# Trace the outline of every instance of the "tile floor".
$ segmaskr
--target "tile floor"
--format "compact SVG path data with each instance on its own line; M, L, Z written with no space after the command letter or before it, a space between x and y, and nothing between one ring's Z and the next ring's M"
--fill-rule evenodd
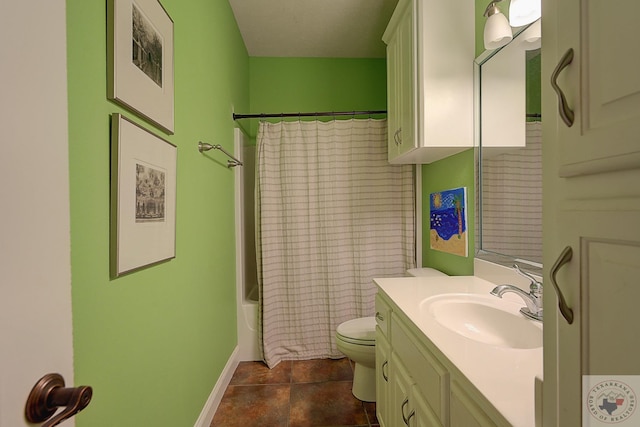
M355 398L351 392L353 373L353 367L348 358L336 360L326 359L282 362L271 370L262 362L241 362L236 370L213 419L211 427L259 426L265 427L379 427L375 414L375 403L364 403Z

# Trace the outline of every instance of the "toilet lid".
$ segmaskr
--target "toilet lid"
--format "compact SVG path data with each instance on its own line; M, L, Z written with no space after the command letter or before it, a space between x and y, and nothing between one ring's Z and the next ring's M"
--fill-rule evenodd
M358 344L359 343L366 345L375 345L375 332L376 322L375 317L365 317L363 318L358 318L344 322L337 327L337 335L345 341Z

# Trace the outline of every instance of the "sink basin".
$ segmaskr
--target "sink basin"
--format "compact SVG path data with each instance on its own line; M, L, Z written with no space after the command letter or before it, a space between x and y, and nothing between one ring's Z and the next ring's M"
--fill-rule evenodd
M534 349L542 346L542 327L534 322L523 317L518 311L524 304L504 300L490 295L472 294L444 294L425 299L421 304L420 309L423 316L429 316L442 326L468 339L494 346L517 349Z

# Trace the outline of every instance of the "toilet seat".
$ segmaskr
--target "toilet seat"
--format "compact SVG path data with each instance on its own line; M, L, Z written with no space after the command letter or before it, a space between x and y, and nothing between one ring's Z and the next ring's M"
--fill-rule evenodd
M375 333L376 322L375 317L366 317L362 318L357 318L344 322L337 327L337 338L345 342L358 345L369 346L375 346Z

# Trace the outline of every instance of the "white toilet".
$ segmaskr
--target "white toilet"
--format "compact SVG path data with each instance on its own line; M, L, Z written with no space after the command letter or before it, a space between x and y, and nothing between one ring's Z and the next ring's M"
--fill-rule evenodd
M357 399L367 402L375 402L376 398L375 394L375 332L376 322L375 317L365 317L350 320L342 323L337 327L336 336L336 341L338 349L352 360L355 364L355 368L353 380L352 393Z
M341 323L336 329L336 341L338 349L355 363L352 392L357 399L367 402L376 402L375 375L375 334L376 320L374 316L354 319ZM408 269L408 276L414 276L429 277L446 276L446 274L432 268Z

